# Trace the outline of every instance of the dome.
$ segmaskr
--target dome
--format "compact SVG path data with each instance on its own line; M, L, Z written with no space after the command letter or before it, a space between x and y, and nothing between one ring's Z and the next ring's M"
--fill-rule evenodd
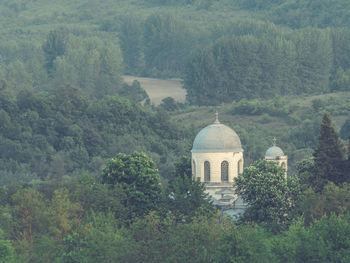
M222 124L217 119L214 123L202 129L197 135L194 140L193 145L192 152L242 152L243 150L241 146L241 142L239 137L236 132L227 126Z
M284 156L284 154L281 148L278 147L274 145L275 146L270 147L267 151L266 150L265 157L275 157Z

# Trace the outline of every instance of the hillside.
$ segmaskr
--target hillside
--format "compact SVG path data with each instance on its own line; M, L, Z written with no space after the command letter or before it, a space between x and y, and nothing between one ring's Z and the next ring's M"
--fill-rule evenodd
M346 1L251 1L220 0L166 1L149 0L139 1L88 1L9 0L0 2L0 77L1 89L4 94L1 104L3 126L8 125L11 129L2 129L3 144L13 150L2 153L4 164L13 159L15 163L2 168L23 174L27 171L44 174L56 160L65 160L75 151L79 151L83 158L62 171L69 174L80 169L87 169L82 160L98 160L92 172L98 172L101 160L127 148L126 143L133 145L132 149L147 151L155 160L163 174L167 169L171 175L174 170L172 162L177 155L188 152L193 138L199 129L210 122L215 105L219 110L222 119L238 131L245 146L248 162L261 157L273 136L278 137L289 155L292 163L310 155L316 144L317 132L321 113L328 110L334 117L339 129L348 118L348 95L350 84L350 30L347 26L347 13L350 9ZM48 134L24 118L28 112L45 123L60 121L69 129L76 125L84 131L97 109L91 108L118 96L131 102L121 102L121 112L135 108L137 119L146 114L147 120L142 128L125 120L123 116L112 116L121 127L118 131L92 123L92 130L108 141L96 152L90 151L83 141L80 132L54 128L54 134ZM71 109L58 116L59 108L52 99L62 89L73 89L83 96L90 114L84 112L80 120L70 110L79 112L81 105L70 105ZM37 157L30 160L15 154L20 149L28 153L35 147L39 148ZM172 120L163 127L157 122L156 132L152 131L152 116L158 116L159 120L167 120L169 114ZM28 100L39 101L48 108L35 108ZM137 106L149 96L153 105ZM172 135L166 132L179 124L181 128ZM36 133L45 138L43 146L37 142ZM298 24L291 24L296 17L305 18ZM169 96L176 100L169 100L158 107L163 99ZM141 85L131 83L133 78L138 79ZM172 80L182 78L181 83Z
M0 263L109 263L113 262L152 263L158 262L175 263L266 263L350 262L350 148L346 149L350 138L350 0L66 0L0 0ZM203 153L209 160L191 160L192 142L200 130L214 121L217 110L221 122L235 130L240 138L244 154L244 170L235 154L219 161L218 155ZM288 159L288 177L282 167L261 159L275 138ZM226 217L225 208L246 208L243 217ZM219 203L205 192L206 187L214 189ZM202 180L193 180L199 173L203 171ZM216 191L227 187L235 191Z
M294 173L295 166L297 162L312 156L313 150L317 145L317 138L319 134L319 127L321 118L324 112L328 112L332 115L337 131L343 126L346 120L350 119L350 92L344 92L340 93L332 93L320 95L297 97L296 96L280 97L265 101L257 100L246 100L236 103L228 104L215 107L194 107L172 114L172 120L180 125L185 125L188 129L192 129L198 132L202 128L209 124L211 124L215 117L215 111L219 112L220 121L234 129L240 137L245 154L246 165L263 157L267 149L271 146L273 137L278 139L277 143L289 157L290 170L290 174Z
M104 94L122 93L121 76L125 74L141 77L182 78L191 104L202 105L217 105L242 99L262 98L267 99L274 95L318 94L339 91L348 91L350 82L350 31L347 27L347 12L350 8L345 0L321 2L299 1L233 1L229 0L211 1L133 1L124 0L117 3L109 0L99 1L49 1L45 0L31 1L18 0L1 2L0 57L0 78L17 91L23 88L32 88L46 91L61 84L71 84L80 88L91 97L100 97ZM299 25L291 25L297 18L310 17Z

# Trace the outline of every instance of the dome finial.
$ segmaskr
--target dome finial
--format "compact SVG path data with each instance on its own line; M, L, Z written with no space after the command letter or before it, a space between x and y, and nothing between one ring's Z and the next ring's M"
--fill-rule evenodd
M216 111L215 116L216 114L216 119L214 123L215 124L220 124L220 122L218 118L218 114L219 116L218 111Z
M276 146L276 142L277 140L275 136L273 139L273 146Z

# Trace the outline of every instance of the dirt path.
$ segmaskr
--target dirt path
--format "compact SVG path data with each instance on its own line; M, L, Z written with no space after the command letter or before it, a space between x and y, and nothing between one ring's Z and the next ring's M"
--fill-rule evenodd
M131 76L127 76L123 76L124 81L129 85L135 80L139 81L142 87L147 93L150 98L151 102L155 105L159 105L163 99L167 97L173 97L176 101L180 102L184 102L186 98L186 90L182 88L181 79L171 79L163 80L165 79L146 78Z

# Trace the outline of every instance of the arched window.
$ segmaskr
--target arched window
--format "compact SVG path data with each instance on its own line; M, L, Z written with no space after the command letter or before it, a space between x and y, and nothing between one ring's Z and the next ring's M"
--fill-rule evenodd
M206 182L210 182L210 163L207 161L205 161L204 164L204 181Z
M195 177L196 175L196 164L194 160L192 162L192 176Z
M221 164L221 181L228 181L228 173L229 163L227 161L223 161Z
M237 173L240 174L243 172L242 161L241 159L238 163L237 168Z

